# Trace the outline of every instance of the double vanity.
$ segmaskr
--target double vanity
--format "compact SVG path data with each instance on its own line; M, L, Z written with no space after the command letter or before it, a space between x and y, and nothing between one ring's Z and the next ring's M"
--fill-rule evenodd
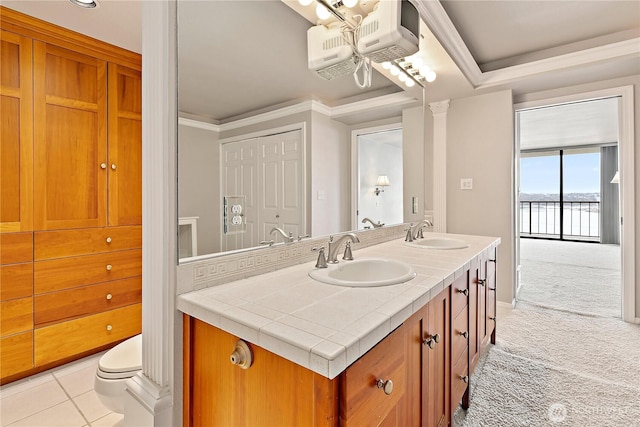
M479 356L488 343L495 340L496 249L501 240L491 237L426 233L424 238L408 242L400 229L389 241L360 248L352 242L353 260L342 260L344 245L338 248L338 264L328 263L326 268L316 268L319 259L254 276L185 293L178 297L178 307L184 314L184 425L221 426L263 425L284 426L413 426L445 426L451 424L452 414L461 402L465 408L469 402L469 380Z

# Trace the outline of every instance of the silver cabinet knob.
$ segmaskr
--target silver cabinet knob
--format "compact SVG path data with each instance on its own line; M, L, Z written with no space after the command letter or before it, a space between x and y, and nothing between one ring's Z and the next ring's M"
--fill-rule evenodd
M106 296L106 300L108 300L108 301L112 299L112 297L113 297L111 293L108 293Z
M112 325L108 324L106 327L107 332L108 331L112 331L113 328Z
M112 269L112 265L111 264L107 264L106 266L106 270L109 271L113 270Z
M101 169L105 169L107 168L107 164L105 163L101 163L100 165Z
M457 292L460 293L464 294L466 296L470 295L469 294L469 290L467 289L457 289Z
M490 316L489 319L495 322L496 321L496 317L494 316Z
M469 334L468 331L462 331L464 332L459 332L460 335L466 339L468 339Z
M462 376L460 378L464 383L468 384L469 380L469 377L466 375Z
M112 242L112 238L111 237L107 237L106 239L106 243L110 243Z
M117 168L116 164L111 164L111 168L112 170L116 170L116 166Z
M486 279L478 279L478 285L483 286L485 285L486 281Z
M423 345L426 345L431 349L435 348L435 345L440 342L441 337L440 334L436 333L436 334L430 336L430 337L423 340Z
M440 334L438 333L436 333L433 337L436 343L439 343L441 338Z
M251 366L253 358L252 352L250 348L246 342L242 340L238 340L230 356L230 360L232 364L236 365L243 369L247 369Z
M496 291L496 290L495 286L494 288L490 287L486 288L490 291Z
M391 379L384 381L381 379L377 379L376 384L377 388L382 389L386 395L390 395L392 393L393 389L393 383Z

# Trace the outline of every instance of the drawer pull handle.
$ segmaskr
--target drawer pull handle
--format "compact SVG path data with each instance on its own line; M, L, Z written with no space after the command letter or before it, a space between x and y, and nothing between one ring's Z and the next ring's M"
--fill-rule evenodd
M112 294L110 293L109 292L106 296L106 300L111 300L112 298Z
M116 166L117 168L116 164L112 164L111 167L112 170L116 170Z
M112 269L112 265L111 264L107 264L106 266L106 270L109 271L113 270Z
M377 379L376 384L377 388L382 389L386 395L390 395L392 393L393 389L393 383L391 379L384 381L381 379Z
M106 239L106 243L110 243L112 242L112 238L111 237L107 237Z
M250 348L246 342L242 340L238 340L235 346L233 351L230 356L230 360L232 364L236 365L243 369L247 369L251 366L253 357L252 352Z
M106 169L107 167L106 163L101 163L100 165L101 169Z
M466 384L468 384L469 380L469 377L466 375L462 376L460 376L460 379Z
M468 331L462 331L464 332L460 332L459 334L466 339L468 339L469 334Z
M436 333L437 334L432 335L428 338L423 340L423 345L426 345L431 349L435 348L435 345L440 342L440 338L441 338L440 334Z
M106 330L109 331L111 331L113 329L112 324L111 326L110 324L106 326Z
M486 281L486 279L478 279L478 285L483 286L485 285Z
M469 290L467 289L457 289L457 292L466 295L464 296L468 296L469 294Z

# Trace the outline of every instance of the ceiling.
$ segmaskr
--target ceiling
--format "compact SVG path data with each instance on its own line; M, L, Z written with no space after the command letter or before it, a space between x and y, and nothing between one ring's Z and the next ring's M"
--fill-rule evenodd
M525 1L412 0L426 24L421 30L421 49L438 76L437 80L427 86L424 96L426 102L471 95L496 88L510 88L517 94L631 75L640 74L640 2L619 0L609 1ZM279 0L234 1L230 0L195 1L179 0L180 111L216 123L224 123L252 111L290 103L303 99L316 99L330 107L362 104L368 98L384 95L397 102L393 111L399 112L406 101L397 101L402 94L419 99L415 91L405 91L380 69L374 75L372 89L364 91L357 88L350 76L328 81L321 80L306 69L306 30L312 24ZM100 0L100 8L89 10L75 7L66 0L2 0L2 5L136 52L141 52L141 1Z

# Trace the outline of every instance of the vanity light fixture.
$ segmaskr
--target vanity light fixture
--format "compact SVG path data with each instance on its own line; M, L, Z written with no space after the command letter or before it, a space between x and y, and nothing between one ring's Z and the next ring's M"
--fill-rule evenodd
M616 171L616 172L611 181L609 182L612 184L619 184L619 171Z
M382 62L382 68L389 70L392 75L398 77L399 80L409 87L413 87L416 83L424 88L426 82L430 83L436 80L436 73L426 64L424 59L418 53L413 55L395 60L392 62Z
M86 8L90 9L98 7L99 4L97 0L69 0L72 4L77 6L79 7Z
M390 184L388 177L389 176L384 175L380 175L377 179L376 184L376 188L374 192L377 197L382 192L384 192L384 187L389 186Z

